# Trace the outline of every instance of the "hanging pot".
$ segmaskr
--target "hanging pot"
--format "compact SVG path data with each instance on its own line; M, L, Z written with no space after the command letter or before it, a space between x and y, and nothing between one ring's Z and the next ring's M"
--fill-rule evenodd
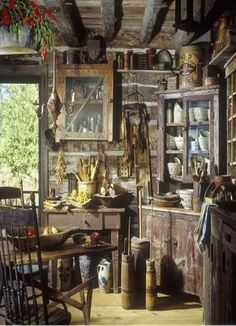
M31 32L29 27L25 26L19 27L19 32L18 36L17 34L13 32L9 32L8 28L5 26L1 26L0 29L0 55L4 55L23 54L30 54L37 53L35 45L32 44L31 39Z

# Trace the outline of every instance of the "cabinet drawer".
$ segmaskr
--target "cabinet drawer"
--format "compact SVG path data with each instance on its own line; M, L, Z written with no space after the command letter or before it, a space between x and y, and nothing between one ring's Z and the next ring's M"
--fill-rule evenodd
M121 225L121 219L120 214L115 214L109 213L111 214L105 214L104 217L104 229L120 229Z
M81 230L88 230L92 229L97 230L102 230L103 228L103 217L101 213L88 213L85 212L81 213L68 213L64 215L54 214L49 214L48 217L48 225L65 226L70 227L74 226L78 226Z
M231 252L236 253L236 231L227 225L225 224L223 224L223 242L224 244Z

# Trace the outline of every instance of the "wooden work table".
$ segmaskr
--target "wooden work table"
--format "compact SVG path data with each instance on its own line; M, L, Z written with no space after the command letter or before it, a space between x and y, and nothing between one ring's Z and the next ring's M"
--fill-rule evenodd
M68 211L59 210L51 209L53 210L46 209L44 210L45 224L50 226L54 225L59 227L63 227L74 226L79 227L81 231L96 231L100 232L105 231L109 232L111 243L112 245L117 247L117 250L112 252L113 274L113 287L114 293L118 293L118 289L120 278L121 255L122 249L123 237L127 231L128 220L125 216L125 208L112 208L100 207L96 209L83 209L78 208L72 209Z

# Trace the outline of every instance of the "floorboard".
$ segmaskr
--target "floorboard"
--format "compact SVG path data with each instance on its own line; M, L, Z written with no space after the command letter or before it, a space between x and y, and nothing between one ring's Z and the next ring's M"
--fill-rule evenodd
M145 309L140 309L126 310L121 307L121 294L115 294L111 293L107 294L101 293L99 289L95 289L93 297L91 316L91 324L94 325L203 325L203 311L201 305L196 297L183 295L177 296L170 296L158 293L158 307L156 311L148 311ZM83 324L82 314L73 308L69 308L69 310L72 314L72 324L75 325Z
M91 325L203 325L203 311L201 305L195 296L180 295L178 296L169 296L164 294L158 293L158 306L156 311L148 311L145 309L140 309L126 310L121 307L121 293L117 294L109 293L110 294L101 293L97 287L94 291L93 296L91 316ZM68 309L72 315L71 325L84 325L82 314L83 313L68 305ZM0 317L0 325L4 325L4 319ZM72 298L76 298L78 294L77 294ZM2 308L0 312L4 312Z

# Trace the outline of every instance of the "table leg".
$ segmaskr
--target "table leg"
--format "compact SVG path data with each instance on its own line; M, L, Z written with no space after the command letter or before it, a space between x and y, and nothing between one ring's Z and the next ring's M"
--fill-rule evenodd
M52 260L51 263L51 285L53 289L57 289L58 279L57 280L58 275L57 270L57 260Z
M111 243L112 245L117 246L118 250L114 251L112 251L112 255L113 271L113 289L114 293L118 293L119 282L120 264L120 256L119 237L119 230L112 230L111 233Z

